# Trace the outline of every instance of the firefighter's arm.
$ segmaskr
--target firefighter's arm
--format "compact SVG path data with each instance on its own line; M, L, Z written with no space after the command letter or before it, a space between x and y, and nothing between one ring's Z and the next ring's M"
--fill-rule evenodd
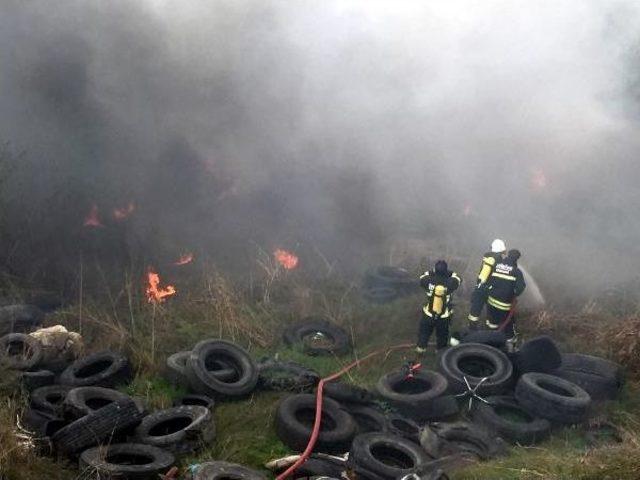
M478 285L486 283L490 276L492 272L496 262L495 258L488 256L483 258L482 265L481 269L478 275Z
M448 280L447 285L447 289L448 293L451 293L455 291L460 285L462 281L460 276L455 272L452 272L452 273Z
M420 276L420 284L424 289L428 289L429 281L429 275L430 275L429 271L426 271L425 273Z
M526 287L526 283L525 282L524 277L520 269L516 269L515 275L516 279L514 287L514 293L517 297L518 296L523 293Z

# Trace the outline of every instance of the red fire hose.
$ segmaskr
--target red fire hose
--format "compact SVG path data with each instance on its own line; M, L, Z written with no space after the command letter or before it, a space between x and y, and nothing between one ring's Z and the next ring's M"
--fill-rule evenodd
M514 298L513 302L507 316L504 321L500 324L497 330L499 331L503 331L511 322L516 309L517 302L517 298Z
M316 409L313 429L307 446L299 459L284 472L275 478L278 480L284 480L290 475L306 461L312 452L318 437L321 425L323 398L323 389L325 383L334 380L338 378L362 362L382 353L388 353L392 351L416 347L415 344L401 344L391 347L377 350L368 354L360 359L356 360L335 373L320 380L318 384L316 398Z

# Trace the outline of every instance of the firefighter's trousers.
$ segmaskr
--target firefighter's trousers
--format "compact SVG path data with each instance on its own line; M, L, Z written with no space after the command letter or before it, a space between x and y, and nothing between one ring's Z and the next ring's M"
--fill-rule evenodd
M417 346L423 348L427 348L428 342L435 328L436 334L436 339L437 349L442 349L448 346L450 333L449 335L450 316L446 318L438 318L430 317L423 312L419 325L418 340Z

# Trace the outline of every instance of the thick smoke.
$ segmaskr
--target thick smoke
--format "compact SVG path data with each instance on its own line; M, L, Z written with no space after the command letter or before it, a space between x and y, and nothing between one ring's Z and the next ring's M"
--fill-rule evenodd
M83 218L94 203L105 213L134 201L137 209L123 235L123 252L162 239L174 249L208 248L215 259L235 254L251 242L270 248L278 243L313 245L331 257L358 260L366 248L381 248L398 235L432 238L479 254L496 235L521 248L527 263L580 285L630 277L638 266L640 228L638 182L640 54L640 6L634 1L499 2L345 1L111 1L107 2L3 0L0 10L0 139L9 142L13 157L22 151L21 166L9 175L5 189L8 224L29 232L43 251L67 258L77 247Z

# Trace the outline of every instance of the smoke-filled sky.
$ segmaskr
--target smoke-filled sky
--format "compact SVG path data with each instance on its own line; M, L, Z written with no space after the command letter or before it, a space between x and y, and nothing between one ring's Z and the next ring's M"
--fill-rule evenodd
M141 214L138 227L149 235L159 228L176 231L186 244L195 240L279 242L278 236L317 242L330 251L382 241L392 232L463 239L468 247L481 252L496 235L522 250L524 259L568 274L600 276L602 269L633 274L640 265L640 196L637 183L640 178L640 4L636 1L402 1L394 0L260 1L2 0L0 7L0 139L25 154L30 170L15 191L47 206L55 196L57 208L69 208L68 222L77 221L94 202L107 209L134 200Z

